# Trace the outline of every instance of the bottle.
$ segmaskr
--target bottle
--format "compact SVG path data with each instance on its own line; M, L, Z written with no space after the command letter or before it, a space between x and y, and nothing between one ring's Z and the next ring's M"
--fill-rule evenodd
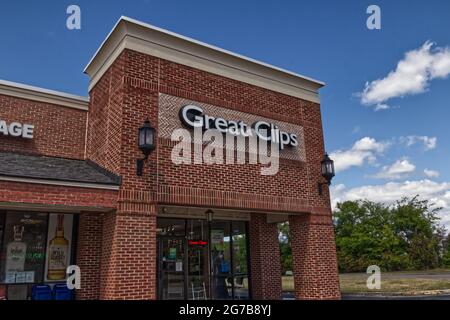
M25 262L27 247L26 243L22 242L24 229L24 226L20 225L13 226L14 234L14 240L7 245L6 262L6 267L5 272L20 272L24 271Z
M66 270L68 262L68 256L69 242L64 236L64 215L60 213L57 217L57 225L54 238L50 241L49 245L48 260L48 264L47 279L56 281L60 280L64 280L66 277Z

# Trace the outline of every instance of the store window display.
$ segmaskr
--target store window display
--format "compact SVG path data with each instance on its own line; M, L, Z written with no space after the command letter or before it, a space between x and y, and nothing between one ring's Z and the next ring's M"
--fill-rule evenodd
M51 284L64 282L66 278L66 268L72 263L73 215L50 213L18 212L0 212L1 255L0 260L0 285L6 290L6 297L10 300L24 300L32 298L31 294L33 285L45 283Z

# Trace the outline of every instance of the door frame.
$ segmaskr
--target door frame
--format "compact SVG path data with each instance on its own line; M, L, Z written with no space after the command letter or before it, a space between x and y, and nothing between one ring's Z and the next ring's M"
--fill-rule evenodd
M163 275L162 264L163 266L162 252L163 240L174 239L178 240L182 240L183 252L183 268L184 300L187 300L188 294L187 289L188 291L187 280L188 275L187 256L187 240L186 236L167 236L157 235L157 275L158 279L157 290L157 299L162 301L163 279L164 281Z

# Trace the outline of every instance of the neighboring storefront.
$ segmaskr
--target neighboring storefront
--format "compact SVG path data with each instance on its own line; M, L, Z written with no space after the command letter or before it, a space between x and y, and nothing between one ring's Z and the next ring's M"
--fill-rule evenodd
M84 71L90 76L89 99L0 80L0 298L17 299L34 299L39 286L56 290L66 279L66 267L77 265L81 272L81 289L76 290L75 299L279 299L281 295L281 269L277 223L289 220L292 245L296 296L301 299L338 299L340 295L329 192L320 167L325 154L318 89L324 86L321 82L243 57L128 18L121 18ZM206 133L213 128L225 137L244 138L244 144L236 143L220 152L237 161L221 163L214 160L220 148L206 156L213 143L197 142L196 133ZM253 131L256 138L275 143L279 157L275 173L263 174L270 164L250 161L255 154L250 143ZM190 153L178 152L182 139Z
M47 213L11 211L0 212L0 231L2 251L0 265L1 283L8 286L8 299L27 299L31 294L32 285L38 283L57 283L66 280L66 268L74 262L74 243L73 239L76 235L76 221L74 224L74 215Z

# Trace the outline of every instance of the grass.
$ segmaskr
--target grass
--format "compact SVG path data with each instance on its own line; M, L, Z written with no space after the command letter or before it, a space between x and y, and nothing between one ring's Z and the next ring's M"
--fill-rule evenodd
M442 290L446 290L450 291L450 277L448 276L450 270L446 269L437 269L439 270L421 271L414 271L398 272L382 273L381 284L381 290L369 290L366 285L368 275L364 273L344 274L340 274L340 284L342 293L359 293L363 294L370 293L372 294L377 293L409 295L432 293L430 291L437 293ZM282 276L283 291L288 292L294 291L294 282L292 276ZM437 278L426 278L431 275L435 275Z

